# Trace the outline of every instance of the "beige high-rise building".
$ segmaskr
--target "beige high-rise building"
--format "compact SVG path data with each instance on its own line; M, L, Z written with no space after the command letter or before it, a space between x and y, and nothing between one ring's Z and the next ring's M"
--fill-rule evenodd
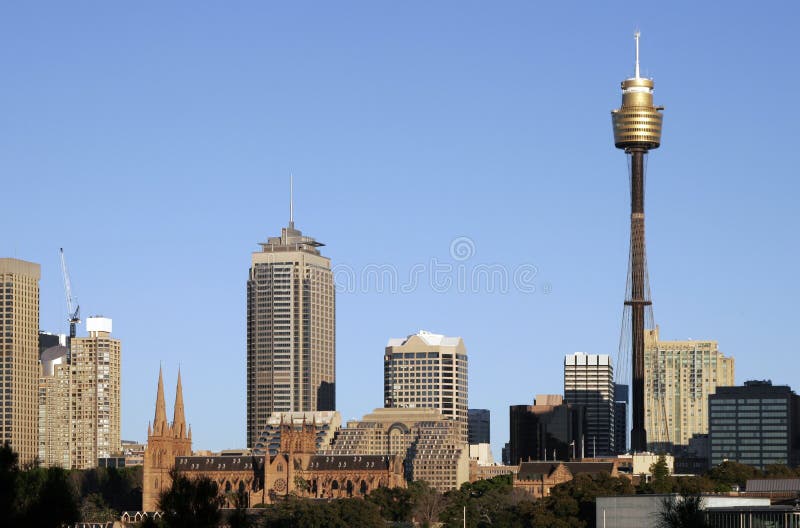
M121 451L121 418L120 407L121 385L120 375L121 363L121 344L119 340L111 337L112 320L104 317L89 317L86 322L88 337L77 337L71 339L71 424L71 467L78 469L92 468L97 466L98 458L110 456Z
M339 430L326 454L335 455L400 455L405 459L406 477L410 480L423 480L440 491L455 489L469 480L469 447L462 438L463 432L458 422L444 417L437 408L380 408L358 420L349 421L346 427Z
M70 449L72 435L71 418L71 382L72 378L67 358L68 352L66 346L58 345L45 349L40 356L42 371L39 381L39 430L38 434L39 450L38 455L40 463L45 467L54 467L71 468Z
M0 327L3 331L0 341L0 436L0 443L8 441L13 449L18 453L20 466L34 463L38 453L38 391L39 369L38 365L39 293L40 264L11 258L1 258L0 264Z
M276 412L335 411L335 292L330 260L321 255L319 248L323 244L301 233L290 218L289 226L282 229L281 235L261 244L261 251L253 253L247 286L247 447L252 448L267 425L269 417Z
M468 443L468 366L466 350L463 341L460 337L449 337L424 331L404 338L394 338L389 340L384 357L384 405L388 408L431 408L438 409L444 417L457 422L461 443Z
M76 337L71 339L71 362L68 363L67 347L63 346L53 346L42 351L40 358L42 369L39 385L39 460L46 467L55 466L74 469L85 469L97 467L99 458L107 458L121 451L121 342L111 337L112 320L104 317L89 317L86 322L88 337Z
M644 381L645 419L649 450L668 449L677 445L687 445L694 434L708 434L708 396L716 392L717 386L734 386L734 358L726 357L719 351L717 341L701 340L665 341L659 340L659 328L645 331Z

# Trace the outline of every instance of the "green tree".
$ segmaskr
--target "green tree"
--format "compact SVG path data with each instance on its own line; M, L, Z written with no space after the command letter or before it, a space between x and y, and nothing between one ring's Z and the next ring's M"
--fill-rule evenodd
M759 470L751 466L732 461L726 461L711 469L708 474L709 478L724 486L738 486L744 488L748 479L758 478L761 474Z
M101 494L97 493L93 493L82 498L80 506L80 516L82 521L87 522L112 522L118 519L120 515L117 511L109 507L106 503Z
M443 512L447 505L442 494L432 487L425 481L414 481L409 484L409 488L414 506L412 511L413 519L425 526L429 526L431 523L438 522L439 515Z
M525 523L518 507L520 502L527 500L525 494L519 490L514 490L511 475L505 475L487 479L463 484L459 490L450 491L446 495L447 506L440 516L440 520L448 527L459 528L464 525L464 517L466 512L466 526L473 528L480 528L492 526L501 526L510 528L523 527Z
M562 495L550 496L539 500L535 502L530 510L521 512L526 521L526 525L535 528L583 528L588 524L580 518L580 506L578 501L568 495L564 494Z
M231 493L231 501L234 507L227 515L227 522L230 528L247 528L251 526L247 513L247 506L248 498L245 491L244 490Z
M4 442L0 449L0 526L13 526L15 522L16 507L19 482L18 454L13 451L8 442Z
M413 505L411 491L405 488L393 488L381 487L374 490L368 495L366 500L374 504L379 508L381 515L385 520L393 522L407 522L411 520Z
M22 473L22 485L20 489L23 500L17 502L19 506L17 526L34 526L44 528L58 528L66 524L72 524L80 520L79 499L66 471L60 468L54 467L46 469L32 469Z
M658 513L658 517L656 523L657 528L705 528L710 527L703 509L703 500L701 496L697 495L685 495L687 496L668 497L663 500L661 509Z
M597 496L631 495L635 492L629 478L623 477L613 477L605 473L591 474L577 474L572 480L551 488L551 497L561 502L548 507L557 508L563 513L558 518L567 522L566 514L571 508L570 498L577 503L578 510L576 516L583 526L595 527L595 504Z
M313 503L307 500L289 496L286 500L264 507L263 524L264 528L293 528L301 526L309 528L329 528L329 524L327 503Z
M171 487L162 493L159 500L159 508L163 513L163 524L169 528L216 528L221 518L221 508L225 499L219 495L217 484L207 477L190 478L174 468L170 473L172 480Z
M770 464L772 465L767 465L762 475L766 478L795 478L799 475L797 469L793 469L788 466L780 464Z
M650 485L654 493L670 493L673 489L673 482L670 473L669 467L667 463L665 455L661 454L655 463L652 464L649 469L652 476Z
M674 485L672 490L682 495L698 495L704 493L718 491L718 484L706 476L704 475L698 475L694 476L673 478Z
M118 513L128 510L136 510L141 507L142 499L142 466L126 468L96 468L85 470L73 471L70 476L76 489L83 498L95 494L99 494L107 506Z
M337 499L327 504L328 515L328 519L335 522L330 524L330 528L348 528L352 527L371 528L385 528L385 522L381 516L379 508L375 504L359 499Z

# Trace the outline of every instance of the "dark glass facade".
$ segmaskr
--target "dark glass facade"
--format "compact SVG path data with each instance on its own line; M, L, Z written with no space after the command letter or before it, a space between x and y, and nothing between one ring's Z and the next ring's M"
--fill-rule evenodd
M622 454L627 452L628 421L627 419L629 396L629 386L625 384L614 384L614 430L615 440L614 445L617 453Z
M508 461L512 464L517 464L521 461L562 460L583 459L583 444L586 419L584 407L566 404L552 406L530 406L524 405L510 406L510 439L508 445Z
M486 409L468 409L468 444L490 443L490 410Z
M740 387L718 387L716 394L709 396L709 437L711 465L715 466L726 460L735 461L762 469L771 464L798 465L798 432L800 407L797 395L787 386L774 386L768 381L749 381Z

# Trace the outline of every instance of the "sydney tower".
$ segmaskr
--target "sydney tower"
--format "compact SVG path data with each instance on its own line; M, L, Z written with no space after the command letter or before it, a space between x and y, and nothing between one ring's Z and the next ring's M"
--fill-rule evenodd
M632 364L632 415L631 448L633 452L647 451L647 435L644 424L644 342L645 308L651 304L647 274L644 222L644 159L649 150L659 147L661 139L663 107L653 106L653 79L641 77L639 67L639 33L635 33L636 55L634 76L622 81L622 106L612 112L615 146L630 156L631 220L631 234L625 314L630 313Z

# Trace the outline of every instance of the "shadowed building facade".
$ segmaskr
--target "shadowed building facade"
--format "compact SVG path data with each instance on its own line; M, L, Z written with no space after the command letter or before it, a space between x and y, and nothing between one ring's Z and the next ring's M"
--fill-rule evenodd
M42 370L39 382L39 432L38 437L39 447L38 458L43 467L54 467L71 468L70 448L72 435L71 418L71 377L70 366L67 362L68 351L66 346L57 344L44 349L40 356ZM42 341L40 337L40 346Z
M510 406L510 436L505 463L514 465L527 460L571 460L584 458L585 416L585 407L563 403L561 395L537 395L533 406L523 405Z
M613 367L609 356L600 354L587 354L579 352L564 356L564 403L583 406L586 414L585 447L586 456L597 457L615 454L614 387Z
M490 444L490 409L468 409L468 442L470 445L483 444Z
M629 397L629 386L625 384L614 384L614 420L615 450L617 454L622 454L628 452L627 444L628 422L627 418Z
M772 464L796 466L800 463L800 398L787 386L773 386L771 381L746 381L743 386L717 388L716 393L709 396L709 437L711 465L716 466L727 459L763 469Z
M267 425L268 419L273 413L323 411L335 411L335 296L330 260L321 255L319 248L322 244L300 232L291 220L278 237L272 237L261 244L261 251L253 253L247 284L247 446L252 448Z

